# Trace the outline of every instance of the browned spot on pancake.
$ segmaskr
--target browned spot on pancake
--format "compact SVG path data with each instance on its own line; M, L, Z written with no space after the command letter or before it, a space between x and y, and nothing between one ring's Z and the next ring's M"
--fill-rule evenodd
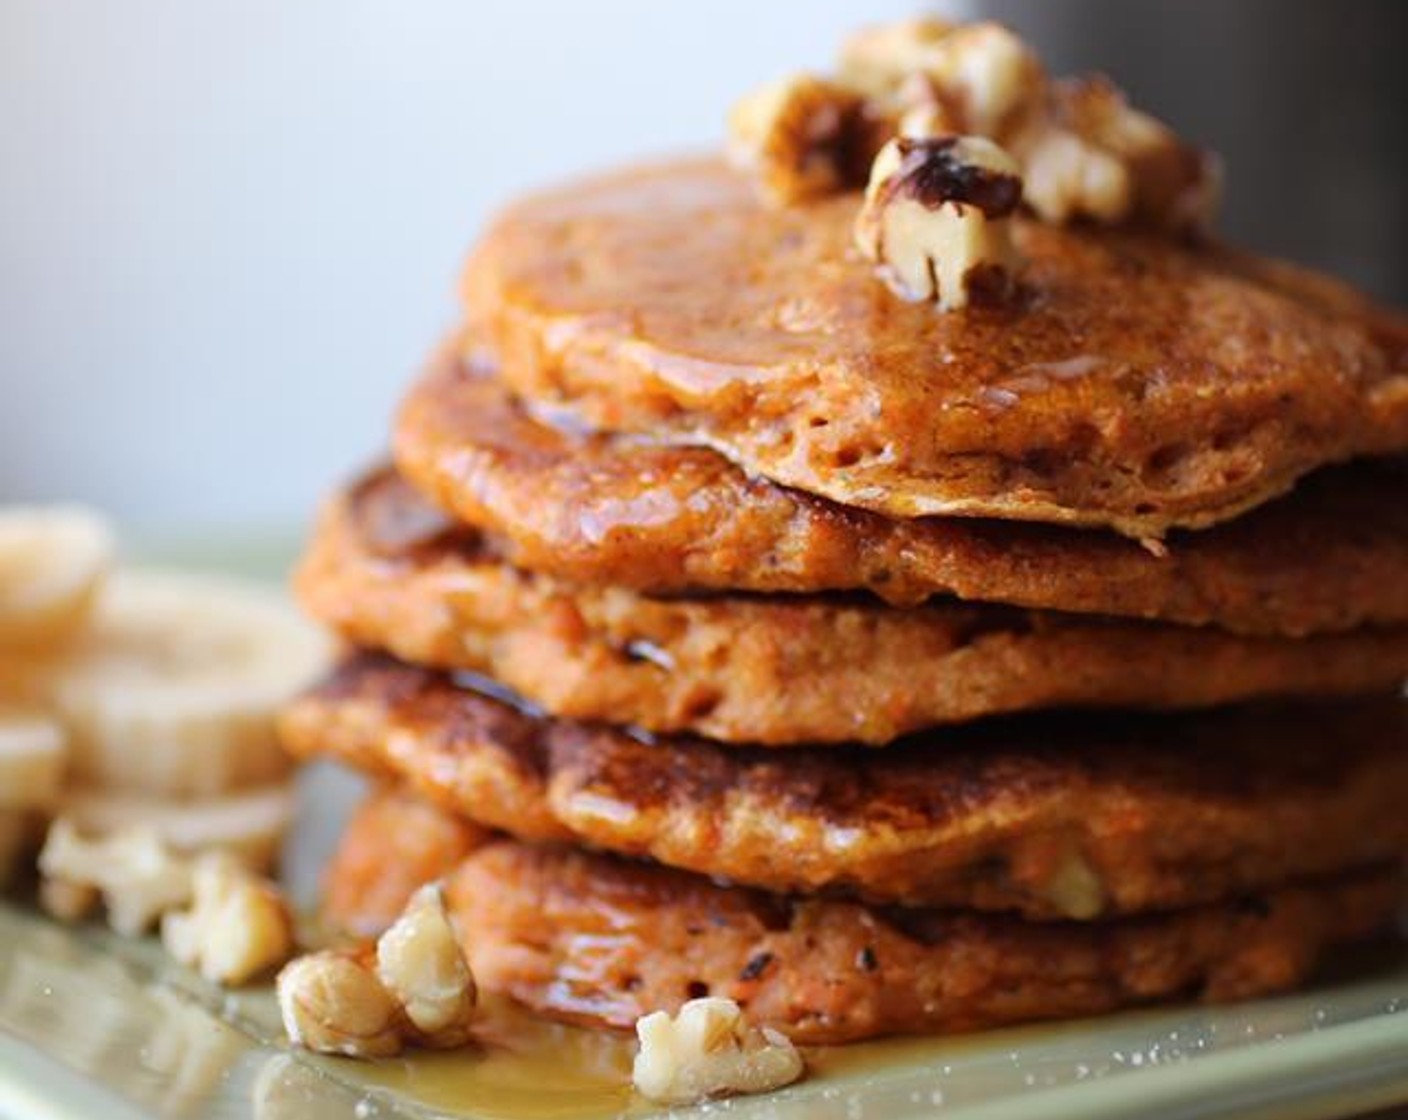
M854 893L878 901L1020 911L1035 918L1061 917L1073 903L1062 884L1077 859L1100 884L1095 907L1115 914L1181 906L1394 857L1408 844L1408 705L1394 696L1347 704L1251 708L1158 721L1113 713L994 721L907 740L881 752L839 747L785 752L722 747L700 740L642 740L617 730L538 718L460 688L433 673L368 656L344 665L329 688L313 690L291 705L280 723L286 742L300 756L326 754L411 783L442 805L526 839L582 843L778 891Z

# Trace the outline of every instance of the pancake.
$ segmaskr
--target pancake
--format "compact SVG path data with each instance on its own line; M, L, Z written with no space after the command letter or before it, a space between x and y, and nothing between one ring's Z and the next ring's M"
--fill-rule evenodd
M935 518L897 520L843 507L744 475L712 451L654 446L624 438L569 432L532 421L486 370L442 353L404 403L398 425L395 457L408 480L456 517L494 533L508 562L583 584L621 585L660 594L707 590L809 593L837 590L867 590L900 607L938 595L1040 608L1216 626L1241 633L1288 635L1408 623L1408 469L1404 461L1365 463L1318 473L1286 498L1215 530L1172 535L1158 556L1117 535L1011 522Z
M455 869L464 857L490 839L488 831L410 794L387 789L365 798L356 810L323 874L322 912L337 930L363 937L377 937L399 917L416 888L446 876Z
M1016 246L1027 260L1020 299L948 313L895 297L851 246L858 194L781 209L760 203L749 181L712 160L654 165L572 183L513 205L490 230L469 262L462 290L472 331L499 352L504 380L523 396L598 429L642 433L713 447L754 475L892 516L980 516L1107 527L1138 538L1225 521L1287 490L1298 477L1327 462L1408 450L1408 324L1329 280L1287 282L1283 271L1218 246L1192 247L1155 234L1014 220Z
M1190 996L1222 1002L1276 992L1299 984L1331 947L1371 937L1389 928L1402 887L1397 871L1363 871L1332 882L1293 886L1188 910L1113 922L1034 924L1004 916L925 910L874 910L848 902L788 899L711 883L701 877L597 855L497 841L470 853L447 878L446 896L480 989L507 995L539 1012L588 1024L627 1028L651 1010L676 1010L686 999L707 995L734 998L761 1025L777 1027L801 1043L839 1043L892 1033L964 1031L1024 1021L1091 1014ZM381 841L388 814L382 810L368 827L355 821L342 844L365 850L398 883L402 872ZM353 909L329 914L363 929L369 924Z
M857 895L873 901L1020 912L1037 920L1178 907L1400 856L1408 845L1408 704L1395 696L1349 704L1237 710L1174 721L1110 715L992 722L906 741L882 752L834 747L785 753L722 747L700 740L646 740L626 732L539 717L454 683L443 675L364 655L286 708L280 727L286 746L298 757L325 755L406 784L466 818L527 840L586 844L774 891Z
M355 645L385 650L408 662L486 673L553 715L768 745L856 741L881 745L909 732L998 713L1057 706L1188 708L1275 695L1342 695L1392 690L1408 678L1408 626L1294 640L1234 636L1227 632L951 602L910 610L825 598L652 599L621 588L573 588L505 565L493 540L442 517L392 472L377 471L328 504L295 581L304 607Z

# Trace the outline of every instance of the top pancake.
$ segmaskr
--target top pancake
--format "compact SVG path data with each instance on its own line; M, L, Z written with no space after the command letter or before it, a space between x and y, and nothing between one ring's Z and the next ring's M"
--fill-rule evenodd
M1223 521L1284 491L1302 474L1328 461L1408 449L1408 327L1338 285L1217 248L1188 248L1152 234L1018 222L1014 239L1029 262L1017 301L945 314L897 299L850 246L856 194L783 209L762 206L747 180L708 160L655 166L577 183L516 204L492 228L469 263L463 287L473 332L498 349L505 381L527 398L600 429L639 432L716 448L752 473L844 503L899 516L972 515L1109 527L1139 537Z

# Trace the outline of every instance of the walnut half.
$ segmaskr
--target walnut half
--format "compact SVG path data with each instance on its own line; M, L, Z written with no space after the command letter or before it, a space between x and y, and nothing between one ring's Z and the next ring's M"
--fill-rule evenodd
M767 87L741 101L730 119L733 162L754 176L769 202L784 205L865 185L868 163L892 137L982 136L1003 147L1021 166L1027 207L1042 220L1055 225L1087 219L1110 225L1133 223L1187 235L1210 226L1220 198L1220 166L1213 156L1183 141L1169 126L1134 108L1111 82L1097 75L1053 80L1033 49L1008 27L989 21L959 25L928 17L863 29L844 43L834 77L796 76Z
M1086 921L1096 918L1104 911L1106 902L1104 884L1096 871L1074 846L1063 857L1046 882L1047 897L1066 917L1076 920Z
M71 820L61 817L51 825L38 861L42 877L41 900L53 915L67 921L83 918L101 895L112 929L128 937L144 933L166 912L188 904L193 890L191 863L172 853L153 831L135 828L100 838L86 838Z
M223 985L239 985L287 960L295 948L293 920L283 896L272 883L248 869L228 854L214 853L198 858L193 869L193 903L189 911L171 911L162 918L161 931L164 946L173 958L198 970L209 981Z
M291 1041L312 1051L361 1058L393 1056L408 1044L443 1049L468 1043L477 999L474 980L448 916L438 884L417 891L403 913L369 953L323 951L298 958L285 967L277 977L277 996L285 1029Z
M467 1041L477 995L475 982L448 915L439 886L432 884L415 892L400 918L379 939L376 949L377 973L381 982L399 1001L412 1025L427 1045L450 1048Z
M934 138L899 137L887 144L875 161L862 209L855 224L855 240L863 255L877 263L880 276L895 293L910 301L933 301L944 311L966 307L974 294L1000 295L1009 288L1018 260L1010 238L1009 219L1022 200L1022 182L1017 164L998 146L982 137L950 136Z
M276 989L283 1024L292 1043L317 1052L361 1058L390 1057L402 1051L405 1021L400 1004L364 962L349 954L325 951L298 957L279 972Z
M785 1034L766 1028L749 1027L738 1004L729 999L705 998L686 1002L675 1017L661 1011L641 1018L636 1025L640 1046L633 1068L633 1084L644 1097L666 1104L687 1104L722 1095L764 1093L795 1082L805 1071L802 1057Z
M1109 80L1099 75L1060 80L1053 89L1051 130L1077 135L1085 146L1119 163L1128 178L1128 194L1124 209L1116 220L1134 219L1176 231L1207 228L1215 218L1221 195L1221 167L1216 157L1184 142L1167 124L1131 106L1123 92ZM1029 195L1038 211L1043 213L1034 169L1029 175ZM1102 217L1093 207L1091 214Z
M734 165L752 174L766 200L776 205L785 205L862 186L873 158L891 129L871 116L865 99L858 93L826 79L800 73L763 87L741 99L729 114L728 156Z
M1040 108L1048 83L1043 67L1031 48L1009 29L995 22L949 25L927 18L867 29L851 37L843 46L839 71L841 82L863 91L870 98L912 119L917 111L945 121L945 131L986 136L1000 143Z

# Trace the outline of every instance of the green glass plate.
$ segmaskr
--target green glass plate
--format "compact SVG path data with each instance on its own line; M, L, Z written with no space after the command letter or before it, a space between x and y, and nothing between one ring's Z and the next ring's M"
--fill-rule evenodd
M491 1007L513 1044L374 1065L291 1052L282 1043L268 989L230 995L213 989L166 961L151 941L124 942L95 927L66 930L19 906L0 907L0 1113L24 1120L131 1120L155 1117L256 1117L262 1120L467 1116L508 1120L651 1114L622 1088L629 1073L627 1041L563 1027L538 1026L514 1037L514 1013ZM707 1105L690 1113L793 1120L855 1120L945 1115L958 1120L1127 1117L1334 1117L1366 1112L1408 1100L1408 959L1345 961L1365 977L1332 982L1300 995L1225 1008L1182 1007L1048 1026L812 1052L814 1078L773 1096Z

